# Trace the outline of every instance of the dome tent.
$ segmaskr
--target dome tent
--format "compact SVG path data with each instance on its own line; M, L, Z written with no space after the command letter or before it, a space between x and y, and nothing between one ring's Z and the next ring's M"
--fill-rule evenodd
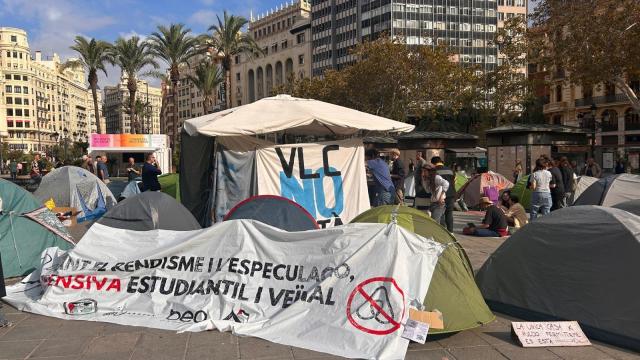
M318 229L319 225L312 216L300 205L284 197L269 195L261 195L252 197L241 202L229 211L224 220L250 219L259 221L286 231L301 231Z
M140 231L146 231L158 229L181 231L197 230L202 228L193 216L185 207L170 196L161 192L147 191L134 196L129 197L119 203L110 210L100 219L96 222L110 227Z
M519 199L519 203L527 210L529 210L531 205L531 197L532 193L531 189L527 188L528 178L529 180L529 175L524 175L526 176L522 176L510 190L512 195L516 195Z
M485 196L484 191L489 188L495 190L496 197L502 190L512 188L514 184L502 175L491 171L475 175L468 180L457 193L457 198L463 198L468 207L478 207L481 197Z
M635 199L637 200L632 200L620 203L613 206L612 207L626 211L638 216L640 216L640 199Z
M573 205L576 199L580 197L581 194L595 182L599 180L597 178L584 175L578 177L576 181L576 188L569 199L568 202L569 205Z
M35 197L43 203L52 198L57 207L73 207L81 213L77 216L80 223L85 217L88 221L95 211L95 217L109 209L116 204L116 199L106 185L92 173L82 168L73 166L65 166L54 170L42 178L42 180L38 188L34 193Z
M619 174L600 179L592 184L577 197L573 205L599 205L609 207L619 203L640 198L640 175L624 174Z
M455 332L477 327L493 321L495 317L488 308L475 282L471 265L463 248L456 240L454 236L424 213L410 207L389 205L374 208L359 215L351 222L370 223L389 223L395 217L399 225L422 236L432 238L438 243L449 245L439 259L434 272L427 295L423 302L427 311L439 310L443 315L445 329L429 329L430 334Z
M622 210L596 206L575 206L558 210L524 227L504 242L488 259L475 277L483 295L493 310L527 320L577 320L588 336L605 342L640 350L640 307L636 305L640 294L640 287L636 286L640 279L640 222L640 217Z
M74 243L62 224L58 220L53 213L48 210L31 194L22 188L8 181L0 179L0 197L1 201L0 224L0 254L2 254L2 267L0 271L3 277L12 277L25 275L31 272L41 264L41 255L43 250L49 247L57 247L63 250L72 248Z

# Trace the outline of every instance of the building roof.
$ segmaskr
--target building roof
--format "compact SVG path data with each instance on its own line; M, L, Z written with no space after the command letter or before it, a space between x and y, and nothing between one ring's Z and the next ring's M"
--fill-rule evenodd
M375 136L371 136L367 137L363 137L363 143L368 144L366 143L373 144L397 144L397 140L396 139L391 137Z
M428 139L444 139L467 140L475 140L479 138L474 135L464 133L452 132L425 131L424 131L414 131L397 137L398 140Z
M549 124L509 124L511 125L506 125L487 130L486 133L489 134L507 133L518 132L548 132L571 133L588 133L588 131L584 129L577 127L559 125Z

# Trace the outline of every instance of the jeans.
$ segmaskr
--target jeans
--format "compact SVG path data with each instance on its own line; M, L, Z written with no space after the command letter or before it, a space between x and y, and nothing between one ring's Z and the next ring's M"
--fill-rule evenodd
M445 227L446 227L449 232L453 232L453 214L455 199L454 197L448 197L445 199L445 203L444 216L441 217L440 224Z
M483 237L500 237L500 234L495 231L491 230L487 228L476 228L475 231L474 236Z
M532 194L531 204L530 221L533 221L538 215L538 210L544 215L549 214L552 204L552 198L550 193L544 192L535 192L535 190Z
M442 218L445 211L445 205L441 205L437 203L432 203L429 209L431 213L431 218L438 223L440 223L441 219Z
M388 191L381 191L375 194L374 208L375 207L385 205L392 205L395 195Z

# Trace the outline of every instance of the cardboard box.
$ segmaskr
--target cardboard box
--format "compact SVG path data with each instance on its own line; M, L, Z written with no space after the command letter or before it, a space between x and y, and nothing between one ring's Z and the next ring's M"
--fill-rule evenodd
M54 207L51 211L55 214L61 213L65 213L71 211L73 215L71 216L67 219L61 222L67 227L77 225L77 211L78 210L73 207Z
M425 311L421 311L410 308L409 311L409 317L410 319L429 324L431 329L444 329L444 324L443 317L442 313L437 310L435 310L432 312Z

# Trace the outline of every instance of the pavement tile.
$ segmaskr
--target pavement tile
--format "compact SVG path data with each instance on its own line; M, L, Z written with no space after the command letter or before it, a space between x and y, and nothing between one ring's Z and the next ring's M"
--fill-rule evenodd
M443 347L437 340L433 340L428 338L425 344L421 344L416 342L410 342L408 347L408 351L420 351L429 350L442 349Z
M436 341L444 348L454 348L476 346L488 345L488 343L475 333L471 331L463 331L449 336L440 338Z
M293 358L297 360L317 360L324 359L322 360L337 359L344 359L344 358L321 352L318 352L310 350L295 347L291 347L293 354Z
M293 354L290 347L278 344L257 338L245 337L239 338L240 359L293 359Z
M457 360L503 360L508 359L495 349L488 345L486 346L480 346L460 348L447 349L454 357Z
M127 354L126 357L128 358L135 346L141 334L125 333L123 334L117 334L95 337L87 346L83 356L91 358L114 353L123 354Z
M50 327L36 326L23 326L20 324L12 326L8 329L10 330L0 337L0 341L4 341L35 340L40 340L49 338L54 330Z
M99 334L104 336L107 335L126 333L141 333L149 329L148 328L142 327L122 325L118 324L108 323L102 323L102 325Z
M29 358L40 358L62 356L75 356L77 357L81 355L92 340L90 337L70 337L63 339L49 339L44 341Z
M43 340L27 340L23 341L0 341L0 359L13 359L18 358L22 359L29 355L33 350L37 348L39 344L43 342Z
M547 349L557 355L566 360L612 360L615 358L593 346L583 346L579 347L551 347Z
M548 350L548 348L524 348L520 346L516 345L500 345L495 347L501 354L510 359L519 360L554 360L561 359L560 357Z
M411 351L406 354L405 360L456 360L447 350L441 349L437 349L435 350L431 350Z
M616 348L610 345L598 343L594 343L593 346L594 346L601 351L616 359L623 360L636 360L640 359L640 354L631 350Z
M171 333L164 335L153 333L148 333L146 332L141 334L141 336L136 344L134 352L131 357L131 360L157 360L168 359L166 360L183 359L189 334L184 333L182 334Z
M218 360L237 359L239 355L239 351L237 342L232 341L231 337L226 333L221 333L216 330L212 331L200 332L189 334L187 345L187 350L185 356L185 360L201 360L203 359Z

